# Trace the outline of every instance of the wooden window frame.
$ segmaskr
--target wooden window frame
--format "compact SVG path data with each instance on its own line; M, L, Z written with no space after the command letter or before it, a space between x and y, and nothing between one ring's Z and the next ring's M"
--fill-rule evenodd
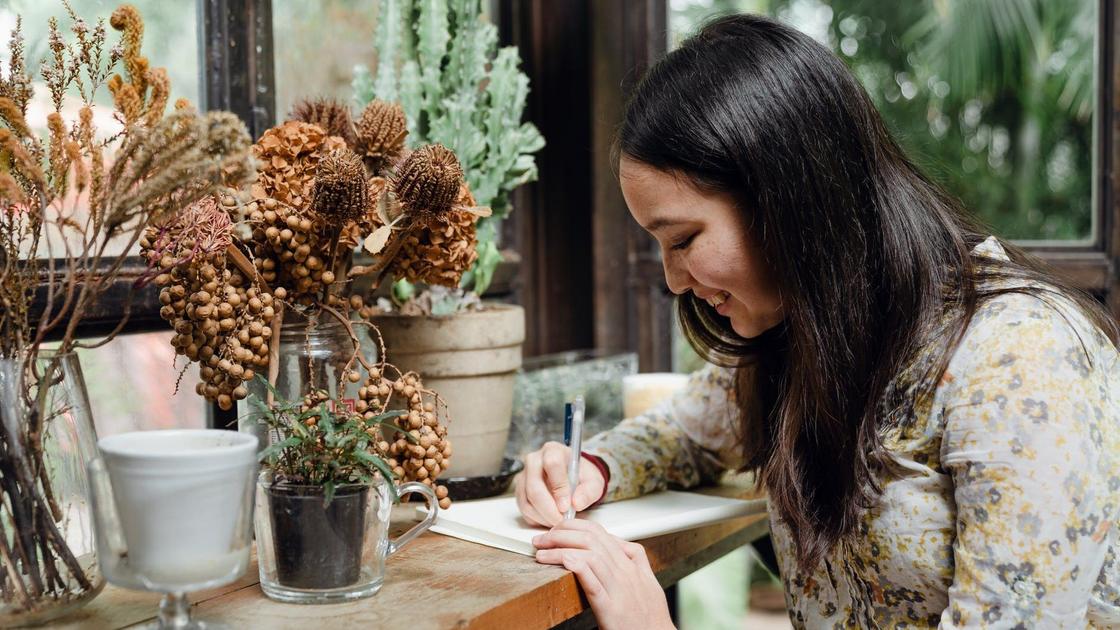
M622 104L636 77L666 51L667 37L667 0L622 0L609 3L595 3L593 44L595 76L593 80L595 192L594 212L595 270L595 337L598 348L638 351L642 370L672 370L672 296L665 285L661 264L651 239L632 223L618 191L609 148L621 114ZM1120 14L1111 0L1099 0L1096 132L1096 195L1097 231L1089 243L1025 242L1021 244L1073 284L1102 298L1114 315L1120 319L1120 199L1116 196L1120 183L1120 44Z
M201 76L200 105L203 110L223 109L233 111L244 121L255 138L274 123L274 79L272 69L271 23L271 0L197 0ZM107 291L91 313L84 319L78 331L81 336L97 336L116 328L131 299L130 317L121 334L169 330L159 315L158 293L153 287L135 292L131 287L148 268L140 256L127 257L115 283Z

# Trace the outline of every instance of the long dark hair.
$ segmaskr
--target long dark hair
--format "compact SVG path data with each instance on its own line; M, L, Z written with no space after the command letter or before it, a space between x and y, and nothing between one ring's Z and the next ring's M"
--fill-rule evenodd
M961 210L959 203L921 173L890 136L869 97L839 58L804 34L762 16L738 15L715 19L650 69L631 96L618 139L618 151L629 159L686 177L700 189L730 193L740 205L754 240L776 277L785 314L784 323L754 339L741 338L707 303L688 293L678 299L679 316L689 341L710 361L739 368L737 388L746 469L757 470L778 513L791 529L801 568L811 568L839 540L854 531L861 514L879 495L875 471L890 464L879 443L885 393L895 376L914 358L919 340L950 313L948 329L939 337L943 350L923 380L930 393L965 331L979 301L1010 291L1058 294L1072 300L1116 342L1115 324L1091 298L1063 286L1020 250L1007 245L1010 263L972 256L972 249L988 235ZM1012 288L992 288L995 277L1024 280Z

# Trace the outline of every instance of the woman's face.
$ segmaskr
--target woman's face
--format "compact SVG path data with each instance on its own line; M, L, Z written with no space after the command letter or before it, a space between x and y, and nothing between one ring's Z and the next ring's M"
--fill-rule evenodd
M732 329L742 337L754 337L779 323L784 315L773 272L764 262L760 251L747 229L742 213L729 195L700 191L682 176L657 169L623 157L620 164L620 183L625 200L633 217L645 229L656 238L661 248L667 285L674 294L682 295L690 291L713 306L719 314L729 319Z

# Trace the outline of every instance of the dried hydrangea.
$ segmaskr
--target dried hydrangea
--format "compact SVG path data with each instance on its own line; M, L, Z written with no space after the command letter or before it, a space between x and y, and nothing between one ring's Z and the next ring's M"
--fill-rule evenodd
M321 158L331 151L345 148L345 144L340 138L329 136L317 125L296 121L288 121L265 132L253 147L253 154L258 162L258 178L252 187L253 197L259 199L271 198L299 209L306 209L310 203L316 168Z

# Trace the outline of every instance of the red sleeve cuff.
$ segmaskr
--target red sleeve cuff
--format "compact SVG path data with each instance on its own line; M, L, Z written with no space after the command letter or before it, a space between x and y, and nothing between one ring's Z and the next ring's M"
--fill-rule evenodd
M607 493L610 479L610 470L604 460L597 456L586 452L580 452L582 457L594 465L595 465L602 475L604 480L604 486L603 491L599 498L587 508L589 509L596 506L603 501Z

